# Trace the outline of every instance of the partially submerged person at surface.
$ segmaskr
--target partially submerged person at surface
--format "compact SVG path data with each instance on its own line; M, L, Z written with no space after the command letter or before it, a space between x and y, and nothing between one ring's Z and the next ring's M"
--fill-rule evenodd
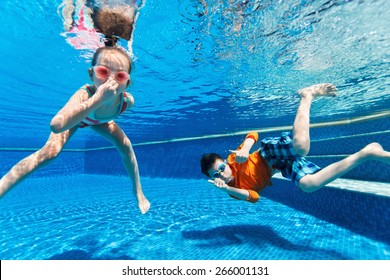
M129 0L116 0L112 1L106 0L64 0L59 9L63 19L64 29L67 33L75 34L77 36L68 38L68 42L77 49L98 47L102 46L101 38L99 37L99 33L104 35L104 43L108 46L114 46L120 38L129 42L128 46L131 52L131 46L135 25L138 15L139 10L144 4L144 0L138 5L137 1Z
M254 132L249 133L237 150L232 150L226 162L220 155L213 153L203 155L201 159L201 170L203 174L210 178L209 182L227 193L234 198L251 202L257 202L260 197L259 193L267 186L272 185L270 179L276 172L281 172L284 178L289 178L297 187L306 192L313 192L321 188L367 160L374 160L383 162L390 165L390 152L384 150L380 144L372 143L355 153L322 169L313 163L304 158L310 151L310 109L313 99L318 96L336 96L336 87L331 84L319 84L299 90L301 100L294 123L292 133L282 133L282 137L268 137L262 140L260 149L250 154L251 147L258 141L258 134Z
M114 119L134 105L134 97L125 91L130 83L131 61L127 54L121 49L114 47L101 47L95 53L92 62L92 67L88 69L89 77L93 83L80 88L54 117L50 123L51 133L45 145L36 152L17 163L11 170L0 179L0 197L37 169L58 156L64 146L79 128L89 127L96 132L104 137L116 147L120 154L125 168L132 182L134 195L138 202L138 207L142 213L146 213L150 207L150 203L143 194L137 162L130 140L116 123Z

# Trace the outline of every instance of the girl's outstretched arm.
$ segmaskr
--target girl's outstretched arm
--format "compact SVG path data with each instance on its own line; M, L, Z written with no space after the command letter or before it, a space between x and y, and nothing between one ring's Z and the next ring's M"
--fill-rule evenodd
M104 102L108 101L115 97L117 93L116 90L118 86L116 82L109 79L109 80L98 88L93 96L89 98L88 94L85 89L81 89L75 93L60 111L55 115L50 124L52 132L56 133L60 133L74 127L78 124L93 111L97 109L102 106Z

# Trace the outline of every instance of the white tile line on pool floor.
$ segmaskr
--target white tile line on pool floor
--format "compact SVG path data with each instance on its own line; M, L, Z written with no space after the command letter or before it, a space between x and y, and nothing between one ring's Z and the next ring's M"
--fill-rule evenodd
M382 196L390 197L390 183L377 182L357 180L349 179L344 179L340 178L325 186L331 188L342 189L356 192L367 193ZM279 173L273 176L273 178L285 180L290 180L285 178Z

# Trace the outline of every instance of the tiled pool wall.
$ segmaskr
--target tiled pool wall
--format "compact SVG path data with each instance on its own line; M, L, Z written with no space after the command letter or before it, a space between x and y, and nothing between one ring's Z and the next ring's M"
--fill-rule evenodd
M145 145L138 143L133 143L139 166L141 176L151 177L184 178L204 178L200 171L199 161L202 153L216 152L225 158L229 153L229 149L235 149L243 140L246 134L241 135L197 140ZM311 130L312 145L308 158L319 166L324 167L343 158L341 155L354 153L369 143L375 141L381 143L386 150L390 150L390 118L383 119L350 125L321 128L316 128ZM33 176L55 176L59 174L79 174L83 173L98 174L126 175L118 152L113 148L98 150L93 148L110 147L109 143L100 137L92 137L87 140L87 151L70 151L66 149L50 164L34 173ZM353 170L343 177L347 178L370 181L390 182L390 168L382 162L367 162ZM0 175L11 168L15 163L34 152L33 150L12 149L0 151ZM259 134L260 139L267 136L279 136L280 132ZM254 148L259 148L259 144L255 144ZM78 141L78 139L71 139L70 141ZM386 130L386 133L379 133Z
M216 152L225 158L229 153L229 149L234 149L243 141L245 134L243 135L196 140L146 145L141 143L133 143L135 152L138 160L141 176L154 177L197 178L204 178L200 172L199 161L202 153ZM326 166L343 158L341 155L354 153L369 143L375 141L381 143L386 150L390 150L390 117L347 125L311 129L312 144L308 158L315 163L322 167ZM114 148L99 150L94 148L107 147L111 146L106 140L92 133L87 133L86 140L76 134L58 158L36 173L32 176L54 176L58 174L76 174L80 173L125 175L125 171L122 166L120 156ZM44 141L40 142L32 136L26 136L23 142L16 145L18 149L0 147L0 174L5 172L20 160L34 152L31 148L43 145ZM346 178L371 181L390 182L390 168L381 162L367 162L343 176ZM85 141L86 151L82 149L75 151L67 149L76 143L78 147L83 146L82 141ZM261 133L258 138L270 136L279 136L281 132ZM258 148L259 144L255 144L254 148ZM29 147L25 151L23 147Z
M245 135L196 140L148 145L134 145L141 175L150 177L203 178L199 164L200 158L203 153L216 152L225 158L229 153L229 149L235 149L244 139ZM385 149L390 150L390 117L378 120L347 125L311 129L311 135L312 141L309 159L320 166L324 167L343 158L339 155L351 154L358 151L366 145L375 141L381 143ZM85 172L90 173L125 174L119 155L115 149L102 150L85 153ZM372 181L390 182L390 168L382 162L367 162L345 175L344 178ZM273 132L259 135L259 139L269 136L279 136L281 132ZM90 144L98 147L98 144L91 139ZM255 144L254 148L259 148L259 144ZM387 130L387 133L380 133Z
M204 178L200 171L199 162L202 153L216 152L225 158L229 153L229 149L234 149L244 140L244 135L167 143L146 145L139 143L133 143L139 166L141 176L151 177L186 178ZM381 143L385 149L390 150L390 117L375 120L340 126L336 126L311 129L312 143L308 159L322 167L344 158L339 156L356 152L367 144L374 141ZM65 149L53 162L33 174L33 176L56 176L56 174L78 174L82 173L99 174L126 175L118 152L113 148L94 150L94 148L109 147L109 143L100 137L94 137L91 133L85 141L88 151L83 152L83 150L73 152ZM344 176L346 178L371 181L390 182L390 168L381 162L366 162ZM0 174L3 174L17 162L34 151L20 149L0 150ZM280 132L259 134L260 139L267 136L279 136ZM22 147L37 140L26 137L25 143L19 143ZM70 142L81 140L72 138ZM259 144L255 144L254 148L258 148Z

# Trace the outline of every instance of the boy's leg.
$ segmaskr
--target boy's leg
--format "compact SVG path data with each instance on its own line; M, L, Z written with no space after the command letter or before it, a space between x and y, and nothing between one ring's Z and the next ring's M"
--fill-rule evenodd
M315 85L299 90L298 92L301 98L300 103L295 119L293 126L293 145L295 150L299 155L303 156L307 155L310 149L310 109L313 99L317 96L336 96L336 88L334 85L327 83L329 84L319 84Z
M51 133L45 145L41 149L22 160L12 167L10 171L1 178L0 183L0 198L9 190L20 182L30 174L38 168L43 166L53 159L59 154L63 147L74 133L78 129L76 127L62 133L57 134Z
M147 212L150 208L150 204L143 193L142 187L140 182L140 178L137 161L130 140L117 124L113 120L111 122L99 125L92 126L91 128L103 136L116 147L120 154L122 158L123 163L128 174L132 182L133 186L133 192L136 197L138 201L138 206L140 210L143 214Z
M304 176L299 182L299 186L303 191L308 192L312 192L317 190L323 187L327 184L342 176L360 164L368 160L375 160L383 162L390 165L390 152L384 150L380 144L376 143L371 143L357 153L353 154L342 160L332 164L317 172L317 173Z

